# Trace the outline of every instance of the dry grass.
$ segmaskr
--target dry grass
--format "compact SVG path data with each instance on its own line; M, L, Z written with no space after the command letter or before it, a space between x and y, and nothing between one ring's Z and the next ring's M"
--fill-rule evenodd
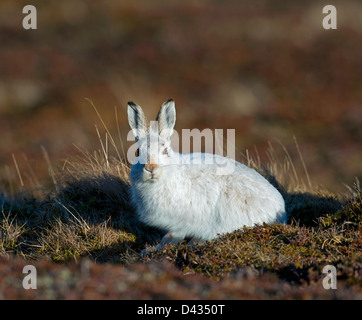
M15 217L11 218L10 213L6 216L2 211L3 217L0 226L0 256L6 256L10 253L14 251L17 247L21 245L20 239L24 231L23 225L19 225L15 220Z

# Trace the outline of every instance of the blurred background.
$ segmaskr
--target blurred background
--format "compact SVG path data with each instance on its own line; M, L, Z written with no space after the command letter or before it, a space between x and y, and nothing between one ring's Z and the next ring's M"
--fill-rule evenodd
M266 151L269 141L276 145L280 142L287 148L296 165L300 164L293 137L296 137L313 183L323 185L333 191L345 190L343 184L352 185L356 177L361 177L362 103L362 1L332 1L337 9L337 30L325 30L322 26L324 1L309 0L199 1L194 0L174 1L118 1L114 0L92 1L15 1L0 1L0 186L17 179L14 157L22 173L25 186L30 185L35 178L41 181L50 179L42 147L46 150L53 165L61 167L65 158L80 153L74 145L90 150L100 148L95 125L104 133L100 120L87 98L92 100L113 136L118 137L117 121L124 146L129 129L126 116L126 104L129 99L142 106L149 117L154 119L162 102L170 98L175 99L177 111L176 131L185 128L235 128L237 152L257 150L262 161L267 161ZM37 30L24 30L22 9L27 3L37 7Z

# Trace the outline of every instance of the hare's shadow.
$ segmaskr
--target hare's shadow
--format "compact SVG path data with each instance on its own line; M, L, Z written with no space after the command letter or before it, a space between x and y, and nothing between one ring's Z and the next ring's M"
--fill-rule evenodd
M130 184L123 179L107 173L103 174L95 177L86 177L67 182L66 186L59 191L59 197L64 206L73 208L75 212L83 218L87 223L95 225L109 221L109 226L115 229L124 231L133 234L135 238L136 247L143 248L146 243L154 243L161 240L162 232L154 228L148 226L139 220L134 208L131 203L130 198Z
M291 193L283 194L285 201L288 220L288 223L295 221L299 223L299 225L309 226L313 226L318 224L318 219L324 216L328 215L332 215L339 211L342 207L344 203L343 202L332 197L324 196L320 196L308 193L300 193Z
M265 175L266 179L281 193L285 202L285 207L287 215L287 223L289 224L294 221L300 225L307 226L313 226L318 224L318 219L329 214L334 214L340 210L345 203L346 202L336 199L335 197L318 195L307 192L287 192L277 181L274 176L267 172Z

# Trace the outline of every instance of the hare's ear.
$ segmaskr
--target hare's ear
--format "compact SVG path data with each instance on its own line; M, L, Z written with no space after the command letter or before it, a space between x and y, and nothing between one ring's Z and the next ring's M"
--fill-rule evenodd
M128 102L127 115L128 113L128 121L130 126L137 141L142 137L146 136L147 132L147 125L146 123L147 121L143 111L141 107L133 102Z
M170 99L163 103L159 111L157 116L156 121L158 121L159 133L162 138L166 140L170 139L172 135L176 120L176 115L175 104L173 99Z

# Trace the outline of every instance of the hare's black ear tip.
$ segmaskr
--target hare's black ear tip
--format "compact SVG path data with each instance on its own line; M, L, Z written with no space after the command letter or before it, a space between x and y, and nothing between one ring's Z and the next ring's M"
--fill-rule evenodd
M164 106L171 104L174 104L174 100L171 98L169 99L162 104Z
M132 107L136 107L136 103L132 102L134 101L130 101L126 104L128 104L128 106Z

